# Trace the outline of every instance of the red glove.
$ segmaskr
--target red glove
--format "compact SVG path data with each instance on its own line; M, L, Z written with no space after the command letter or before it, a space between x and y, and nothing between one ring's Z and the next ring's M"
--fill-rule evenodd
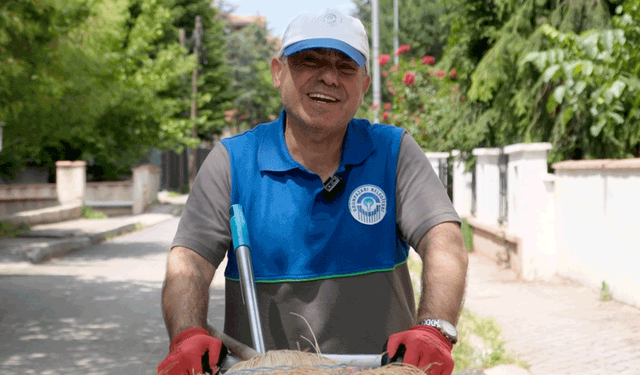
M385 346L388 355L392 355L390 362L402 361L401 362L414 365L423 370L430 375L451 375L454 367L454 362L451 353L453 345L438 329L430 326L421 325L417 325L408 330L394 334L389 337Z
M180 333L175 337L171 343L169 353L163 362L159 364L156 375L179 375L190 374L195 375L207 373L213 375L218 373L221 363L227 352L226 348L220 340L209 335L205 329L201 328L191 328Z

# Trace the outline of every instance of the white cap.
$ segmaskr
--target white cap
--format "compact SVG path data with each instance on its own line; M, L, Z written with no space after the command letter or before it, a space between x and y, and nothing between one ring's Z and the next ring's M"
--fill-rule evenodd
M315 15L308 13L302 13L290 22L284 34L283 41L279 56L287 56L306 49L321 48L335 49L345 54L355 61L360 66L365 66L368 72L369 60L369 45L366 31L361 21L353 17L344 15L336 9L327 8L322 15Z

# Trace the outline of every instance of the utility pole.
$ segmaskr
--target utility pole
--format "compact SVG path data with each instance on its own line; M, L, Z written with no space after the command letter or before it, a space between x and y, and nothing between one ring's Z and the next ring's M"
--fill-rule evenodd
M399 20L398 22L399 15L398 0L394 0L394 51L397 51L399 47L398 37L399 31ZM399 56L394 54L394 65L398 65L399 61Z
M186 147L178 158L178 167L177 169L178 173L179 189L182 190L185 185L189 183L189 175L188 171L189 165L189 151ZM180 27L179 32L179 41L181 46L186 49L186 30ZM185 85L187 81L187 77L183 75L182 80Z
M195 28L192 36L195 43L194 48L194 52L196 63L192 75L192 96L191 109L192 131L192 137L197 139L198 135L196 122L197 116L197 103L198 85L197 87L198 79L199 55L203 33L201 18L199 15L195 17ZM193 185L196 173L195 166L196 152L196 148L191 148L189 154L189 187L191 188Z
M372 31L373 57L372 61L373 75L373 87L374 123L377 123L379 120L378 116L380 108L381 97L380 86L380 77L379 54L379 23L378 0L372 0Z

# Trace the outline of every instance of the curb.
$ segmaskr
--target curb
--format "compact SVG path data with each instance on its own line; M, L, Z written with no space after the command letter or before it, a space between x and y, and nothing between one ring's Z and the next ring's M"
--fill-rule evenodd
M134 231L139 223L131 223L118 226L108 230L68 239L39 243L23 247L20 250L23 260L29 261L33 264L40 264L52 258L62 256L77 251L86 249L106 240L111 237Z
M492 368L486 369L477 369L473 368L453 373L453 375L532 375L528 370L513 364L504 365L504 364Z

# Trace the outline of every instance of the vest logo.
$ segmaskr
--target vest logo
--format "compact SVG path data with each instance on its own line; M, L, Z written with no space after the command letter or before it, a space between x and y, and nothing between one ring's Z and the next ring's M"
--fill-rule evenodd
M387 208L387 199L383 190L375 185L361 185L352 192L349 199L349 209L353 217L359 222L366 225L373 225L379 223L385 216Z

